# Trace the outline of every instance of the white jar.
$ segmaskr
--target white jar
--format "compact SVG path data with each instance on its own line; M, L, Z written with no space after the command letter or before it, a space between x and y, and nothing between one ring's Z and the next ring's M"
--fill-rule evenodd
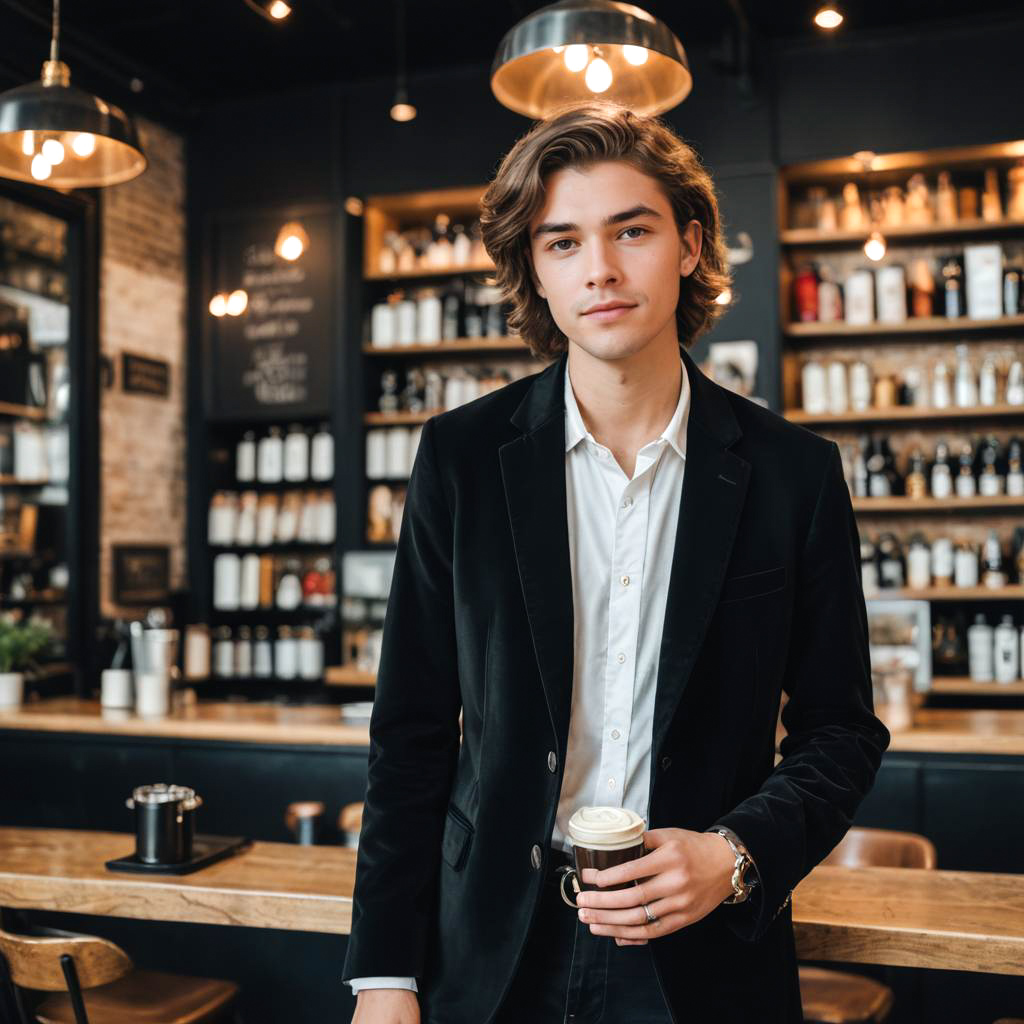
M299 424L293 424L290 428L284 442L284 456L283 479L290 482L303 482L309 478L310 445L309 436Z
M186 627L184 641L184 675L186 679L205 679L210 676L211 660L211 641L209 629L205 624L194 624Z
M395 304L394 308L396 312L396 342L400 345L407 345L416 343L418 335L417 326L417 304L409 298Z
M968 588L977 586L979 581L979 569L977 552L970 545L957 547L954 556L954 586Z
M323 481L330 480L334 474L334 448L333 437L327 424L322 424L312 439L311 445L310 468L310 476L315 481Z
M274 674L281 679L294 679L297 673L297 648L296 641L289 627L283 626L278 629L278 635L274 645Z
M240 546L252 546L255 542L256 536L258 505L258 494L253 491L247 491L240 495L238 503L238 512L236 520L234 542Z
M909 589L916 590L928 590L931 585L931 550L923 540L917 540L912 543L909 549L907 557L907 584Z
M265 547L274 543L277 528L278 506L278 497L274 494L265 494L260 497L257 514L257 526L255 543L259 546Z
M386 477L400 479L407 475L409 460L409 428L392 428L387 432L386 445Z
M238 555L233 553L219 553L214 559L213 605L217 610L237 610L239 606L240 588L240 560Z
M385 348L391 348L395 344L396 320L393 307L388 303L384 302L374 306L371 315L371 346Z
M824 414L828 408L828 394L825 369L821 364L814 360L810 360L803 365L801 373L802 394L803 410L809 414L817 415Z
M230 629L223 627L218 629L213 645L213 673L215 677L230 678L235 674L234 645Z
M237 497L230 492L219 491L214 494L211 500L208 517L208 540L211 545L220 546L233 545L236 533Z
M284 458L282 433L280 427L271 427L267 435L259 440L257 455L257 477L260 482L269 483L276 483L281 481L283 477L283 466Z
M948 586L952 584L954 573L954 553L952 541L948 538L938 538L932 543L931 564L931 573L936 585Z
M862 412L871 408L873 391L872 373L869 366L864 361L858 361L850 367L850 404L853 411Z
M994 678L994 631L985 621L984 616L979 614L976 618L975 623L967 629L969 672L970 678L975 682L992 682Z
M245 555L242 559L240 577L240 591L239 604L240 608L248 610L256 609L259 604L260 558L257 554L251 553Z
M322 639L318 638L311 627L306 627L298 630L297 653L298 675L304 679L318 679L322 677L324 664L324 649Z
M847 371L844 363L837 361L833 361L828 366L827 372L828 410L831 415L842 415L848 411L848 400Z
M256 449L255 432L247 431L239 442L236 448L236 464L235 468L236 480L240 482L251 482L255 480L256 474Z
M442 334L442 301L435 291L430 290L422 293L417 302L417 341L421 344L436 344L440 342Z
M316 511L314 540L321 544L333 544L336 536L336 507L333 493L328 490L323 490L315 504Z
M371 429L366 432L366 450L365 457L367 478L373 480L387 478L387 444L386 431L382 429Z
M273 661L273 647L269 639L267 627L261 626L256 628L255 639L253 647L253 677L264 678L270 677L274 674Z

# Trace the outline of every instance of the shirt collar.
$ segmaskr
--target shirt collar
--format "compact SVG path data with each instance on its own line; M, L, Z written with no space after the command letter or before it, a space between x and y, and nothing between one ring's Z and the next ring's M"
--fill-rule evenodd
M657 440L665 439L682 458L686 459L686 439L690 400L690 388L685 365L681 358L681 389L676 408L669 422ZM586 428L572 388L567 363L566 367L564 391L566 416L565 425L566 453L570 451L585 438L595 441Z

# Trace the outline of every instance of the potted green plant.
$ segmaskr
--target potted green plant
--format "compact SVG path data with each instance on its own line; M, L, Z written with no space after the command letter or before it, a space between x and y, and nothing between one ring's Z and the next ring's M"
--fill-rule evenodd
M50 646L53 636L51 628L48 624L37 619L19 620L12 616L0 616L0 708L16 708L22 703L24 686L24 673L36 666L36 659Z

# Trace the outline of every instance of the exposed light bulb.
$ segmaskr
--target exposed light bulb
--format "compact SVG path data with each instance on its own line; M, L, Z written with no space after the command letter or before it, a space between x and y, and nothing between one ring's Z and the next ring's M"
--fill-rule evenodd
M288 17L292 12L292 8L282 0L275 0L268 8L269 15L276 20L282 20Z
M280 254L285 260L293 261L299 258L305 249L301 239L295 235L290 235L282 241Z
M875 230L871 234L865 243L863 251L870 260L877 262L884 258L887 249L886 242L883 236L879 231Z
M732 301L732 294L731 289L726 288L716 296L715 303L722 306L727 305Z
M79 158L87 158L95 153L96 145L96 139L94 135L90 133L79 133L74 136L71 145L73 151Z
M39 181L45 180L49 178L52 171L52 167L50 163L42 153L39 153L34 156L31 162L30 169L33 178Z
M823 29L830 30L837 28L843 22L844 18L841 12L833 4L826 4L814 15L814 21L817 26Z
M214 316L219 318L224 316L227 311L227 296L223 293L218 293L211 298L209 305L209 312Z
M35 146L34 131L24 131L22 134L22 153L26 156L32 156L35 151Z
M240 289L234 291L227 297L226 304L226 311L228 315L237 317L244 313L248 304L248 296L246 291Z
M42 155L48 161L51 166L59 165L64 159L65 155L65 151L63 146L59 140L51 138L44 141L41 148Z
M588 88L595 93L603 93L611 86L613 79L612 69L603 58L597 57L589 63L585 76L585 81Z
M634 66L642 66L647 62L649 55L648 51L645 47L630 45L624 45L622 49L625 60L630 64Z
M573 44L566 47L563 54L563 59L566 67L569 71L574 73L582 71L587 65L590 54L588 45L582 44Z
M390 110L390 115L392 119L398 122L407 122L413 120L417 115L416 107L408 103L395 103Z
M553 46L552 49L555 54L561 54L565 49L564 45Z

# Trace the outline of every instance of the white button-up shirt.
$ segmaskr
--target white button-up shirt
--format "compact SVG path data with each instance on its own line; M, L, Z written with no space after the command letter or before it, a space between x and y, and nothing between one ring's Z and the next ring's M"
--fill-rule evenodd
M685 465L690 391L684 364L680 361L680 392L675 411L660 436L639 448L632 477L627 476L609 449L597 442L585 427L567 369L565 382L566 494L574 616L574 672L568 742L563 780L551 844L568 851L567 822L576 809L589 804L627 807L646 819L651 768L653 720L658 664Z
M646 820L651 767L653 720L659 655L684 472L690 392L685 366L680 359L680 392L675 411L661 435L639 449L632 477L627 477L608 448L598 443L585 427L566 366L565 394L566 494L574 615L574 674L567 754L551 845L568 851L567 822L578 806L611 805L630 808ZM364 988L405 988L418 991L414 978L376 977L350 980L354 994Z

